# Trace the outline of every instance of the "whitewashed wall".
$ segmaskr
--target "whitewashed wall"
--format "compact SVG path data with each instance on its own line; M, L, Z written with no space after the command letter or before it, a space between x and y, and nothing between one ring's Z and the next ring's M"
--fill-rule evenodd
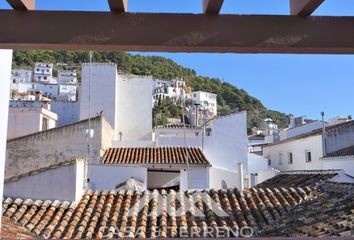
M137 76L125 74L119 74L118 77L117 119L116 132L117 139L119 139L119 132L122 132L122 141L141 140L152 141L152 110L151 106L152 92L152 77L146 76Z
M106 118L114 130L117 126L117 116L116 118L117 110L117 68L116 64L104 63L92 63L91 66L91 117L97 116L102 110L103 114ZM89 78L90 64L86 63L82 65L82 80L80 92L80 120L87 119L89 116Z
M300 126L282 131L279 133L280 139L280 141L296 136L313 131L314 130L322 128L323 124L321 121L316 121L311 123L310 123Z
M248 173L257 173L258 171L263 170L268 168L268 159L262 156L256 155L258 154L248 153Z
M327 153L329 153L343 149L354 145L354 122L350 123L348 123L341 127L336 129L337 130L331 131L326 133L326 149Z
M48 96L48 97L56 99L58 97L59 93L59 86L55 84L47 84L35 83L34 86L34 90L37 91L41 91L43 95Z
M255 185L259 184L269 179L275 177L278 173L279 175L279 171L278 171L273 168L269 168L267 169L258 171L258 174L257 179Z
M90 168L90 187L94 190L98 189L101 190L110 190L115 189L116 185L127 180L132 177L144 182L145 187L146 186L147 180L147 169L142 167L127 167L108 165L91 165Z
M11 83L11 89L12 91L16 91L18 93L26 93L34 90L34 84L30 83Z
M248 151L247 124L247 116L246 111L218 118L214 120L210 123L212 129L211 136L204 136L204 143L203 152L211 165L217 169L228 169L231 175L238 172L238 164L242 163L244 168L244 172L247 173L248 169L247 159ZM180 146L197 147L202 148L203 136L188 136L186 139L187 144L186 145L183 136L168 136L156 135L156 146ZM210 171L210 181L209 179L210 186L220 186L220 175L222 171ZM226 177L225 179L230 186L240 186L239 178Z
M40 123L41 114L40 113L41 109L39 108L34 108L36 109L30 108L26 109L22 108L10 108L9 111L8 122L9 120L8 129L7 127L8 133L8 139L12 139L21 136L27 135L32 133L39 132L41 128Z
M237 171L238 169L237 163L242 163L244 167L244 171L247 172L247 156L248 152L247 123L247 116L245 111L239 113L226 116L215 119L211 123L212 132L210 137L205 137L204 152L207 158L210 162L213 167L218 167L228 169L231 171Z
M211 125L212 131L211 136L204 136L204 145L203 152L212 166L224 168L231 170L237 171L237 163L243 163L245 172L247 169L248 140L247 135L247 121L246 112L241 112L236 114L221 117L211 121ZM156 142L157 146L180 146L197 147L202 148L203 136L188 136L186 140L187 144L185 146L184 136L166 136L156 135Z
M230 188L235 188L242 189L242 186L240 182L240 176L239 172L235 171L229 171L228 169L224 168L211 167L209 170L209 188L220 189L225 188L223 187Z
M209 168L203 167L191 167L188 175L188 170L184 170L182 169L180 173L180 190L185 191L189 189L208 189L209 187ZM187 184L189 180L190 184Z
M56 113L58 116L57 127L69 124L76 122L80 120L80 103L78 102L65 102L53 101L51 104L51 111Z
M117 147L115 148L124 147L154 147L155 145L156 144L152 141L137 140L125 141L114 140L113 142L112 140L112 147Z
M322 148L322 135L317 135L304 138L296 139L292 141L282 143L268 146L263 148L263 156L271 159L271 166L276 169L283 171L294 170L316 170L324 168L322 162L320 159L323 155ZM306 158L305 153L306 150L311 150L312 154L312 162L306 162ZM293 164L288 164L288 152L292 152L293 156ZM280 151L282 154L282 165L279 164L279 155Z
M9 99L10 85L11 72L12 56L12 50L0 50L0 87L1 91L0 98L0 122L1 126L0 131L0 196L4 195L3 194L4 170L5 165L6 147L7 132L8 114ZM2 205L0 205L0 214L2 211ZM0 226L1 224L1 217L0 219Z
M54 128L56 126L57 114L54 113L43 108L10 108L9 111L8 122L9 120L8 129L8 139L11 139L42 131L44 129L42 128L43 118L48 119L48 129Z
M75 162L74 164L59 167L54 169L49 169L40 173L22 177L15 181L9 181L5 183L4 190L4 195L16 198L17 197L25 199L27 198L45 200L75 201L80 201L83 191L83 176L80 180L80 171L83 172L83 163L81 166L77 166Z
M188 136L186 140L186 144L183 136L163 136L159 135L161 136L156 136L156 145L160 147L176 146L180 146L197 147L202 148L202 136ZM205 139L208 138L210 137L205 137Z
M324 158L320 160L323 162L323 169L343 169L347 175L348 174L354 177L354 156L345 156L347 157L342 157Z

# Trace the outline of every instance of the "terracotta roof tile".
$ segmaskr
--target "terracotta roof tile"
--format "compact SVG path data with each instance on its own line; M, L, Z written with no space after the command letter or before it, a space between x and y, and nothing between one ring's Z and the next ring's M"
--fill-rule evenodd
M140 165L153 164L188 164L186 163L193 164L210 165L210 164L203 153L199 148L187 147L168 147L146 148L140 148L111 148L107 149L102 159L103 164L135 165L136 164Z
M251 227L261 235L270 236L352 236L352 220L354 216L354 185L346 184L324 183L317 189L307 187L252 188L241 192L236 189L199 191L176 192L172 190L135 191L87 191L78 204L66 202L52 201L38 201L7 198L3 201L4 216L19 224L36 236L43 238L67 238L107 238L130 237L150 238L157 237L177 237L181 229L186 229L190 235L192 228L206 229L206 227L239 229L246 226ZM218 212L225 212L226 216L219 215Z
M0 238L3 239L35 239L35 235L33 234L27 229L14 222L8 218L7 217L3 217L2 220L2 228L0 234Z
M126 229L130 230L129 236L134 237L139 228L138 237L156 237L159 229L162 237L176 237L180 228L200 227L204 229L208 226L238 229L244 226L250 226L256 229L261 229L268 224L274 223L285 211L278 211L276 206L283 201L274 196L274 189L256 189L243 193L235 189L227 190L214 190L199 192L178 192L161 190L139 192L135 191L87 191L78 204L55 201L38 201L6 198L3 203L4 207L4 216L10 217L12 222L16 222L30 231L37 236L45 238L107 238L123 237ZM224 210L231 217L219 217L215 212ZM179 217L175 214L182 209L187 212ZM203 213L205 217L194 216L194 213ZM279 192L278 196L283 196L284 192ZM302 199L300 192L294 189ZM207 199L202 202L202 197Z
M185 125L182 123L178 124L169 124L156 126L155 129L185 129L183 128L190 129L202 129L202 127L201 126L197 126L189 124L185 124Z
M302 187L305 189L306 186L312 186L321 181L325 181L330 179L337 175L340 172L337 170L321 170L317 171L307 170L295 171L282 172L276 176L261 183L256 186L263 188L268 188L268 187L272 188L287 187L287 188L292 187ZM302 192L301 190L301 194L305 194Z
M335 183L327 182L320 185L315 197L310 201L305 201L291 209L288 215L283 215L280 221L275 225L269 225L260 232L260 236L265 236L269 237L278 236L302 237L306 236L317 237L340 236L345 237L354 237L354 228L353 224L354 214L354 203L353 199L354 195L354 184Z

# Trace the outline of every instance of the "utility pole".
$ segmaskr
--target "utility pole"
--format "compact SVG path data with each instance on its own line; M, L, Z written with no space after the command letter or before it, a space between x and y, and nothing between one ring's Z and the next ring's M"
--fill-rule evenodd
M326 150L326 136L325 125L324 116L325 114L322 110L321 114L322 118L322 141L323 157L325 157L327 155Z
M200 103L196 102L194 104L196 112L194 113L196 114L195 121L195 126L198 126L198 109L199 105L202 105Z

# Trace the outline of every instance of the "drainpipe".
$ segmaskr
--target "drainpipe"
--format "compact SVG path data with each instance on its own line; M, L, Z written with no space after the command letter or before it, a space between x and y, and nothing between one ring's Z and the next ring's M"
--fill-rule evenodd
M243 167L243 163L238 163L238 167L239 177L240 187L239 191L242 191L244 188L244 174Z

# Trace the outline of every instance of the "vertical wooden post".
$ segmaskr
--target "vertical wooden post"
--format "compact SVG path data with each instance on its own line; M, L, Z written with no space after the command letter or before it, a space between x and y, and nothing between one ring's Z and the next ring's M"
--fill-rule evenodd
M0 50L0 91L1 89L0 98L0 126L1 124L0 131L0 196L3 197L4 179L5 164L6 154L7 129L8 119L9 100L10 92L10 80L11 74L12 54L12 50ZM0 214L1 212L0 221L0 225L1 227L2 207L2 201L0 207Z

